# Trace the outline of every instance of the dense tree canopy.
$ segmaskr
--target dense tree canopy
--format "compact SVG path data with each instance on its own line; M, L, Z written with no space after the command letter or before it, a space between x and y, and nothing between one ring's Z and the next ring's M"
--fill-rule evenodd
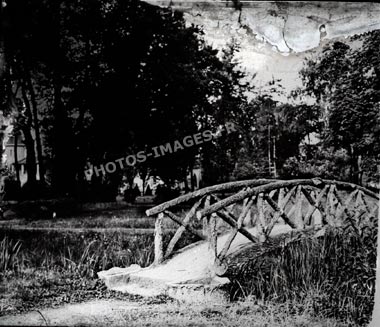
M309 175L324 173L327 161L333 165L335 156L340 163L352 167L348 179L359 182L364 171L369 177L376 177L376 162L379 149L379 31L358 37L350 43L336 42L328 46L319 57L308 61L301 73L304 84L303 93L315 98L317 104L282 104L273 100L273 94L281 91L278 80L271 82L268 94L255 94L251 102L247 100L247 93L256 91L242 80L246 76L235 58L240 46L233 41L219 52L205 43L202 30L195 26L187 26L181 13L156 7L136 0L116 2L112 0L90 1L12 0L2 11L1 47L3 56L0 80L1 110L14 118L14 135L21 135L27 149L26 167L28 174L27 189L30 195L38 195L39 184L36 177L56 195L71 194L113 198L123 176L131 183L137 172L144 179L149 175L160 176L168 186L177 181L187 181L188 172L199 164L203 171L203 184L208 185L234 179L270 176L295 177L301 172L295 168L301 162ZM153 158L137 161L132 165L123 165L113 173L97 176L93 174L91 183L86 182L85 171L90 165L98 166L144 151L148 153L154 148L206 130L219 137ZM305 148L304 139L312 133L320 135L320 144ZM234 123L236 133L228 133L220 128L227 123ZM305 162L318 158L311 166ZM316 162L321 167L314 169Z
M71 193L84 187L84 171L87 164L98 165L208 129L216 131L219 126L238 115L239 103L245 101L240 80L242 76L232 58L237 48L233 45L218 58L217 51L206 45L199 27L186 26L181 14L170 9L162 9L137 1L116 2L112 1L57 2L18 0L9 3L4 14L6 18L4 46L6 50L8 64L3 85L11 85L13 99L18 100L17 122L23 134L28 151L28 182L34 188L37 160L41 168L40 177L45 175L45 162L49 169L48 180L57 193ZM230 146L219 142L229 142L221 139L201 148L195 146L187 148L182 151L144 162L98 179L97 184L113 184L114 191L122 173L131 176L138 171L144 176L148 171L159 176L169 183L176 179L183 179L194 164L200 150L204 152L203 162L210 175L215 174L216 165L208 164L207 156L214 149ZM229 159L219 152L218 164L227 164Z
M347 153L351 161L351 180L361 183L363 172L367 174L369 178L377 179L378 175L380 128L380 37L379 31L374 31L353 39L352 48L341 42L336 42L331 46L327 47L317 60L310 60L301 73L305 84L305 92L316 97L317 101L325 110L324 118L326 122L326 127L324 131L324 146L332 146L335 150L344 149Z

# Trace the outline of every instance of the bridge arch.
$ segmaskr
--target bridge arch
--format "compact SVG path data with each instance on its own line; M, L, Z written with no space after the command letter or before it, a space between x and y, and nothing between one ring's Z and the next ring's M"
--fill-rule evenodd
M195 235L201 240L207 242L211 257L210 267L216 275L223 276L227 272L229 259L247 248L247 243L240 248L233 248L232 244L238 235L242 235L249 241L248 245L260 247L276 243L282 234L307 235L319 232L328 226L338 227L348 221L353 221L358 224L370 224L376 222L379 206L379 194L355 184L338 181L315 178L311 179L279 180L262 179L231 182L207 187L163 203L146 211L148 216L156 216L155 231L155 258L154 265L162 264L171 257L178 242L186 230ZM178 224L178 228L168 243L164 244L164 233L163 220L166 216ZM190 204L190 209L181 215L174 213L176 206Z

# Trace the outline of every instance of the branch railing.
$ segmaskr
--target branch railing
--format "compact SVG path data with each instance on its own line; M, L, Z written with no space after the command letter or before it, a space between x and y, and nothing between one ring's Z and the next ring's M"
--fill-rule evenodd
M202 207L207 208L210 204L215 202L215 198L213 195L217 193L221 195L224 193L235 192L244 190L261 185L267 184L274 181L269 179L259 179L257 180L249 180L225 183L207 187L181 196L169 201L163 203L146 211L147 216L156 216L155 227L155 235L154 239L155 245L155 258L154 263L157 264L161 263L171 256L175 246L185 231L186 230L204 240L210 239L207 217L202 223L203 229L201 232L193 228L191 222L196 219L196 214ZM165 249L163 243L164 233L163 222L165 216L168 217L179 225L177 230ZM172 212L172 209L182 204L192 203L190 202L195 202L183 219Z
M253 243L258 244L265 243L269 239L274 226L279 224L288 225L292 230L299 231L320 228L327 225L334 226L340 226L347 219L364 223L377 217L379 195L363 187L350 183L318 179L302 179L286 181L262 179L227 183L204 188L168 201L146 211L148 216L156 215L155 230L155 264L160 264L171 256L178 242L186 230L207 242L212 259L211 266L221 273L226 270L226 259L234 239L240 233ZM163 223L164 217L168 217L179 226L164 250L164 232ZM191 209L182 217L172 212L176 205L193 202ZM227 235L224 243L218 247L218 238L225 234ZM201 223L201 230L193 226L193 222ZM226 192L235 194L225 196ZM229 230L224 229L229 225Z

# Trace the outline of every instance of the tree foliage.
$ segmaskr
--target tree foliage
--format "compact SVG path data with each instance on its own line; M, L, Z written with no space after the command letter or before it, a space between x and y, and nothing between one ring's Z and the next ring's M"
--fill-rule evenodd
M371 178L377 179L376 166L379 162L378 160L380 132L380 109L379 105L380 101L379 82L380 74L380 31L374 31L352 39L351 47L339 41L326 48L318 59L308 61L306 66L301 73L305 86L305 92L315 97L320 105L324 106L325 114L326 128L324 132L324 141L326 146L331 146L336 150L345 149L350 157L351 173L350 180L361 183L363 171Z
M9 3L5 13L7 20L4 42L10 68L5 85L12 85L15 99L19 100L18 121L28 148L28 159L31 163L27 178L35 177L36 161L44 162L43 156L48 159L46 176L56 194L79 193L87 192L84 173L87 164L99 165L129 155L208 129L216 130L219 126L234 118L240 102L244 100L240 83L241 73L232 59L235 49L233 45L218 58L218 52L206 44L198 27L186 25L181 13L159 8L139 1L92 1L88 0L77 2L16 0ZM204 159L207 175L213 175L220 164L226 166L227 158L219 151L228 144L220 144L222 140L201 149L195 146L129 167L93 181L95 188L115 192L122 174L133 176L137 171L143 176L150 174L158 175L169 184L176 180L183 180L202 149L205 159L213 148L218 164L207 166L208 160ZM34 148L43 147L35 160ZM42 140L37 140L37 134L41 130Z

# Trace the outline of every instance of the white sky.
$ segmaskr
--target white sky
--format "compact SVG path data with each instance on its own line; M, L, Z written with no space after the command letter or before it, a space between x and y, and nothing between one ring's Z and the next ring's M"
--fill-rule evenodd
M304 59L306 55L310 55L312 52L299 54L292 53L288 55L281 54L272 49L270 45L264 41L258 40L254 44L246 42L239 36L239 40L241 48L239 53L236 58L240 63L242 68L245 69L250 77L256 74L256 76L253 82L257 90L263 87L273 79L281 79L280 84L284 87L284 91L288 93L292 90L302 85L298 72L302 68ZM205 40L214 47L220 49L226 45L230 40L230 39L218 37L216 38L214 34L205 30ZM274 97L274 98L281 101L286 101L286 96Z

